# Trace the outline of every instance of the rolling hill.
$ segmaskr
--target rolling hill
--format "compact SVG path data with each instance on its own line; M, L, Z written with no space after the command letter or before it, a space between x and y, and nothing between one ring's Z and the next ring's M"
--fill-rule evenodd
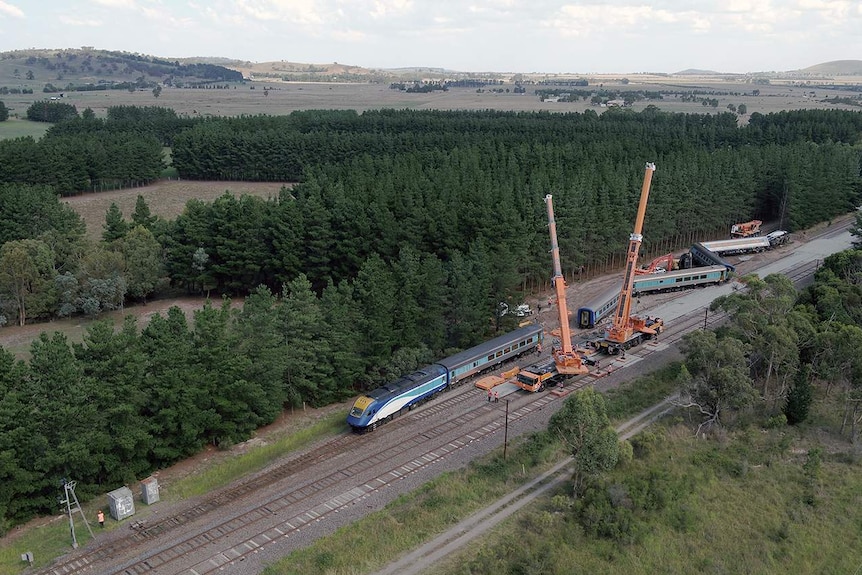
M187 87L222 82L232 82L247 79L278 82L291 81L378 83L426 79L493 77L497 80L509 75L460 72L441 68L409 67L394 69L369 68L340 63L313 64L278 60L263 62L253 62L221 57L200 57L176 59L125 52L99 50L91 47L73 49L35 49L0 52L0 93L25 89L35 92L85 89L130 88L149 88L161 84ZM793 71L769 73L774 76L862 76L862 60L836 60ZM679 76L727 76L717 71L690 68L673 74Z
M18 50L0 53L0 86L9 89L28 89L38 92L56 90L44 90L49 86L58 90L91 89L106 89L115 84L122 84L124 88L147 88L160 84L192 86L216 82L242 81L243 77L240 71L215 62L192 58L187 61L174 60L132 53L98 50L90 48L77 49L44 49Z
M800 70L797 72L815 75L844 76L862 76L862 60L836 60L811 66Z

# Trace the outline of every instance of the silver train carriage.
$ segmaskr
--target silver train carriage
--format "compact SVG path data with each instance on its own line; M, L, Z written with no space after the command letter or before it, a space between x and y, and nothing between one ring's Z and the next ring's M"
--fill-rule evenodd
M677 290L700 286L717 284L726 281L729 277L728 267L724 265L714 265L673 271L642 277L635 285L632 295L639 295L656 292Z
M636 296L645 294L685 289L698 286L722 283L728 279L732 266L724 265L712 265L634 277L632 293ZM580 329L592 329L597 325L616 308L619 298L620 287L604 292L603 294L577 310L577 324Z

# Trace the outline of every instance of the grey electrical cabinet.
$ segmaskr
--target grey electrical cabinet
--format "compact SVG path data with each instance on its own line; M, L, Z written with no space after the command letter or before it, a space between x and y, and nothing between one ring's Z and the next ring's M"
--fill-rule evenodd
M141 496L142 501L147 505L151 505L159 501L159 487L157 479L151 476L145 479L140 482Z
M116 520L120 521L135 514L134 499L132 491L127 487L122 487L108 493L110 515Z

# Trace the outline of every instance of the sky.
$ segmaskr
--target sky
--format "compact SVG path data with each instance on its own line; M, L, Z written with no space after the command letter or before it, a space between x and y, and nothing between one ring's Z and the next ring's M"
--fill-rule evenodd
M589 1L555 0L0 0L0 51L34 48L79 48L83 46L143 54L171 59L198 56L221 57L258 62L279 61L321 64L334 62L371 68L430 67L469 72L609 73L676 72L692 68L722 72L788 71L834 60L862 59L862 0L655 0L648 4L632 0Z

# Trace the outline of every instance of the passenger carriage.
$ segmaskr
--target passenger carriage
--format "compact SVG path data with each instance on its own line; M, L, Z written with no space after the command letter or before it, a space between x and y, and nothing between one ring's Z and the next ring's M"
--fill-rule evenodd
M374 430L380 425L424 402L440 392L480 372L494 368L506 361L528 352L534 351L542 340L542 326L532 324L500 336L423 368L414 373L387 384L357 398L347 418L348 424L356 431Z

